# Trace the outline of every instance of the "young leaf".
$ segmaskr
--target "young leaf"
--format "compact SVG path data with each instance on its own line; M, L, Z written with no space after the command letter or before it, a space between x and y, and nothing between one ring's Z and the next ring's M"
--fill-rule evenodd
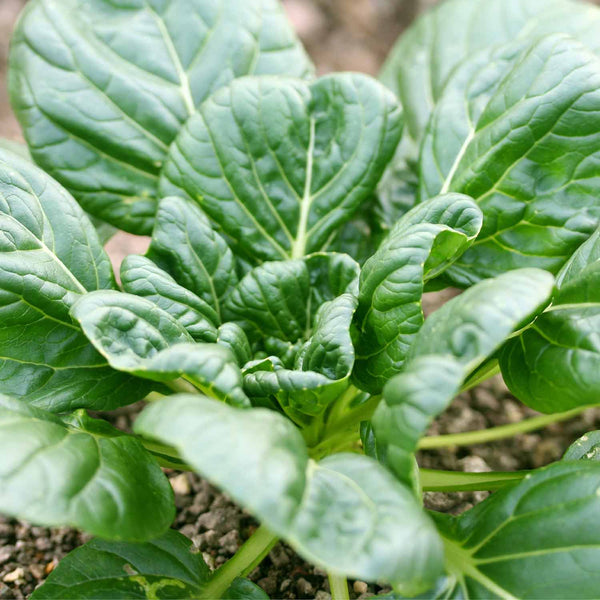
M563 457L563 461L572 461L583 460L600 461L600 431L593 431L586 434L573 443L567 450Z
M561 412L581 406L598 404L600 389L600 375L598 367L600 359L600 345L597 340L600 329L600 292L597 284L600 265L600 237L597 231L574 255L559 274L557 280L558 289L555 295L552 306L518 337L507 342L499 356L500 367L505 381L512 392L523 402L539 411L548 413Z
M11 100L35 160L73 192L86 210L120 228L137 233L150 233L155 212L158 178L169 147L186 120L211 93L238 77L251 74L284 74L303 78L312 74L312 65L293 33L277 0L207 0L191 5L185 0L167 2L135 0L124 4L97 0L36 0L28 4L13 36L10 75Z
M355 320L358 331L357 347L358 354L353 376L356 386L374 393L380 392L386 382L402 368L413 340L424 320L421 301L426 281L436 276L463 252L479 233L482 220L481 212L471 199L457 194L449 194L431 200L416 207L398 222L376 253L365 263L360 280L359 305Z
M246 579L240 578L236 578L230 587L222 597L222 600L269 600L269 596L259 587L257 585Z
M74 415L64 420L15 400L0 395L0 512L48 526L73 526L105 538L143 541L161 534L168 528L174 516L174 507L171 487L159 467L136 438L123 434L103 421L91 419L84 414Z
M222 304L226 296L237 282L235 259L225 240L213 230L204 213L193 203L177 197L169 197L160 201L150 246L146 256L162 269L171 275L177 283L195 294L212 308L216 313L220 322L222 318Z
M536 472L514 487L503 489L457 519L452 519L442 515L436 520L446 546L446 563L450 581L454 582L454 592L443 597L461 597L470 600L496 598L511 599L582 598L596 598L600 577L595 566L600 558L600 465L589 460L575 463L558 463Z
M87 337L114 369L159 382L168 382L182 377L207 394L237 405L248 405L249 401L243 392L241 374L234 356L227 347L216 344L193 344L193 338L179 321L147 299L118 292L98 292L88 294L80 299L72 309L73 316L80 324Z
M388 581L409 593L422 591L432 584L440 573L442 554L437 534L410 490L399 483L385 469L369 458L357 455L334 455L318 464L309 460L303 437L290 421L273 411L258 409L239 410L196 396L176 396L148 407L137 420L134 428L138 433L174 446L188 463L258 517L270 530L284 538L304 557L332 571L366 579Z
M178 320L197 342L215 342L217 338L217 331L215 324L219 322L219 318L214 309L203 300L185 288L181 286L167 273L158 267L149 259L142 256L131 255L126 257L121 266L121 280L124 291L149 300Z
M145 543L111 542L95 539L76 549L66 556L52 572L44 584L33 593L32 600L70 599L74 600L106 598L128 600L135 598L149 598L178 600L197 597L202 585L209 579L210 573L199 552L193 553L191 541L176 531L170 529L162 536Z
M25 399L30 403L59 413L81 407L108 410L137 400L149 392L149 386L112 371L106 362L94 349L70 317L69 310L78 297L92 290L112 288L115 284L111 266L93 227L81 209L66 191L29 161L9 152L0 151L0 304L2 312L2 326L0 330L0 392Z
M468 112L473 119L459 134L463 140L461 145L448 142L457 151L442 184L442 190L464 193L474 198L484 212L484 224L478 240L447 272L447 276L462 287L517 267L540 267L556 273L576 249L596 228L600 219L600 207L597 201L600 172L597 159L600 153L600 59L573 40L560 34L543 38L521 56L507 74L494 63L484 66L493 76L490 84L490 73L476 76L475 82L485 81L489 100L475 96L472 103L483 102L483 107L462 106L453 99L455 87L449 83L449 105L461 114ZM426 163L428 143L444 147L452 134L446 124L465 120L445 114L437 120L434 114L432 125L441 124L440 130L431 129L432 140L425 139L423 159ZM580 151L575 157L572 150L575 137ZM434 193L440 184L428 183ZM443 99L437 110L446 111ZM494 77L500 77L500 85L494 83ZM463 77L463 72L459 70L456 76Z
M339 226L348 220L373 191L399 140L402 127L401 111L392 94L371 78L356 74L338 74L325 77L310 85L298 80L268 77L240 79L214 94L187 123L171 149L169 160L164 168L161 186L162 193L183 192L200 204L205 211L235 243L237 251L253 264L268 260L296 259L325 249Z

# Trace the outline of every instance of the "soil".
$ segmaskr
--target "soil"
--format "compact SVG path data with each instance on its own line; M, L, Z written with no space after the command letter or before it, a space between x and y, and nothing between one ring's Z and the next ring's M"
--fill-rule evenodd
M289 15L321 72L340 70L354 70L375 74L398 34L426 6L434 4L436 0L283 0ZM257 526L253 518L208 484L193 474L169 472L169 477L176 494L177 515L174 527L190 538L210 567L217 567L231 557ZM515 470L536 468L560 458L567 446L584 433L600 427L600 410L590 410L570 422L549 427L543 434L531 433L508 440L467 448L454 448L420 453L419 460L422 467L463 471ZM28 597L66 554L90 538L68 528L51 529L33 526L16 520L0 518L0 599L16 599ZM500 379L496 378L457 399L449 410L438 419L431 429L432 434L455 433L517 422L536 413L525 408L511 396ZM297 598L327 600L331 598L326 573L305 563L285 544L279 543L250 577L273 598ZM5 78L8 39L14 22L25 0L0 0L0 136L20 140L20 132L8 105ZM462 512L485 498L487 494L479 492L449 494L427 493L424 500L428 508L454 514ZM143 252L148 241L143 238L120 234L107 246L116 267L127 254ZM367 598L381 591L380 587L357 581L350 582L351 598ZM138 407L133 406L110 415L118 426L127 429ZM429 302L438 305L439 297Z

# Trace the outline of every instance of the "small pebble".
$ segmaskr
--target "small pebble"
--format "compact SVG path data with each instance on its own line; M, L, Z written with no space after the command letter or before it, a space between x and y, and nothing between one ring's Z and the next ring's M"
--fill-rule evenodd
M362 581L355 581L353 585L353 589L356 594L360 595L366 593L368 590L368 584Z
M6 583L13 583L20 579L24 577L25 573L23 568L19 567L10 572L3 577L3 581Z
M191 491L191 487L186 474L184 473L170 479L170 482L175 494L185 496L189 495Z
M322 590L320 590L316 593L315 597L315 600L331 600L332 598L330 594L329 593Z
M314 592L314 587L309 581L302 577L297 579L296 585L297 589L303 598L309 598L313 596Z

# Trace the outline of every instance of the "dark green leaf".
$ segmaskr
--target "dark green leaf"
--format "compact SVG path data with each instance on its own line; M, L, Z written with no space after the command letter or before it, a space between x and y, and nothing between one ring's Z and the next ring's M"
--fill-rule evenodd
M551 598L596 599L600 583L600 575L596 567L600 556L600 465L589 460L575 463L559 463L535 473L516 486L498 492L456 520L441 515L437 522L446 544L446 563L450 578L455 581L464 599L546 599Z
M147 299L118 292L95 292L82 297L74 306L72 312L91 342L115 369L158 382L169 382L181 377L207 394L238 405L246 405L250 403L242 390L242 377L234 356L228 348L217 344L194 344L191 336L179 321Z
M553 305L519 336L506 344L499 357L502 374L510 390L523 402L541 412L563 412L580 406L598 404L600 391L600 343L597 338L600 331L600 289L597 284L600 271L598 231L574 254L557 277L558 288L553 301Z
M215 324L219 322L219 318L214 309L203 300L185 288L181 286L167 273L158 267L149 259L141 256L131 255L124 260L121 266L121 282L125 292L148 299L177 319L196 341L215 342L217 338L217 331Z
M252 359L252 349L248 339L243 329L234 323L225 323L219 327L218 332L217 342L222 345L230 349L237 361L239 366L242 367Z
M167 599L178 600L197 597L200 589L209 577L209 571L200 553L193 553L191 541L176 531L170 530L161 537L142 544L111 542L95 539L67 555L52 572L44 584L33 593L32 600L94 600Z
M235 260L225 240L213 230L208 220L202 211L191 202L175 197L169 197L160 201L151 243L146 256L172 276L175 281L195 294L212 308L221 320L221 306L231 287L237 283Z
M446 273L462 287L517 267L540 267L555 273L596 228L600 219L600 206L597 201L600 180L600 59L573 40L561 35L552 35L542 39L518 58L514 67L507 72L494 62L483 61L485 72L474 76L468 66L456 73L458 79L474 77L475 93L465 94L463 82L449 83L447 102L442 101L433 117L431 139L425 138L422 172L431 172L439 162L442 172L448 171L444 179L432 182L430 176L423 176L434 194L440 190L464 193L474 198L484 213L484 223L478 240ZM428 158L428 142L438 148L437 156ZM477 94L483 82L487 85L484 94ZM574 139L580 151L573 154ZM455 101L457 96L463 95L463 103ZM444 158L438 157L449 151L450 155ZM457 135L463 142L453 140Z
M230 587L225 593L222 598L222 600L269 600L269 596L259 587L247 579L240 578L236 578Z
M325 249L339 226L348 220L373 191L399 140L402 127L401 111L392 94L371 78L356 74L338 74L325 77L310 85L299 80L263 77L237 80L211 97L188 122L173 146L164 170L161 188L164 193L183 192L196 201L236 244L237 251L254 264L265 260L298 259L307 254Z
M418 593L432 584L441 571L441 547L435 530L422 511L413 493L373 460L359 455L334 455L318 464L309 460L301 433L284 417L270 410L256 409L241 410L195 396L177 396L148 407L136 421L135 431L176 447L183 459L259 518L270 530L284 538L299 552L313 562L336 572L371 580L389 581L406 591Z
M70 189L87 211L128 231L150 233L155 212L158 178L170 145L187 119L211 93L237 77L252 74L283 74L301 77L310 75L313 69L276 0L206 0L192 5L186 0L132 0L126 3L91 0L83 3L76 0L36 0L29 3L14 33L11 55L11 99L35 160Z
M424 321L421 303L425 283L440 273L468 247L479 233L482 219L480 210L471 199L461 195L449 194L419 205L399 221L376 253L364 266L360 281L359 305L355 321L359 333L357 343L357 362L353 375L357 387L377 394L389 379L400 371L416 334Z
M106 362L93 348L69 315L70 308L81 295L93 290L112 288L115 284L111 265L93 227L81 209L65 190L30 162L11 153L0 150L0 305L2 312L2 324L0 328L0 392L16 397L25 398L27 402L57 412L83 407L109 410L140 399L149 391L149 386L111 370Z
M123 434L103 421L92 420L83 414L74 416L64 422L51 414L5 397L0 397L0 512L47 526L67 525L80 528L93 534L112 539L147 540L163 533L169 526L174 516L174 507L171 487L155 461L135 438Z
M563 456L563 460L568 461L585 460L600 461L600 431L593 431L586 434L573 443L567 450Z

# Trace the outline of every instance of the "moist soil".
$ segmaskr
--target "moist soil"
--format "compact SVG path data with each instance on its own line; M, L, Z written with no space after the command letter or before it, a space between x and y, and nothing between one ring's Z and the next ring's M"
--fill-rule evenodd
M423 8L435 4L435 0L284 0L286 9L321 73L337 70L354 70L375 74L397 35ZM517 470L538 468L560 458L569 444L588 431L600 428L600 410L593 409L568 422L550 426L546 430L480 446L451 448L419 453L419 461L422 467L470 472ZM209 567L217 568L231 557L258 526L253 518L195 474L168 472L176 496L177 514L174 527L192 540L195 550L201 552ZM35 527L20 521L0 518L0 599L26 599L66 554L91 538L72 529ZM535 414L515 401L498 377L459 397L431 428L430 435L456 433L514 423ZM271 598L327 600L331 598L326 574L303 561L286 545L280 542L250 576ZM20 139L19 129L10 111L5 82L8 39L15 20L26 0L0 0L0 135L13 139ZM425 493L425 503L428 508L452 514L459 514L486 498L487 492L470 493ZM121 234L110 242L108 249L116 266L129 253L144 251L147 240ZM383 588L360 581L350 581L351 598L367 598L381 592ZM122 429L128 429L140 405L112 413L109 419ZM439 304L439 296L429 306Z

